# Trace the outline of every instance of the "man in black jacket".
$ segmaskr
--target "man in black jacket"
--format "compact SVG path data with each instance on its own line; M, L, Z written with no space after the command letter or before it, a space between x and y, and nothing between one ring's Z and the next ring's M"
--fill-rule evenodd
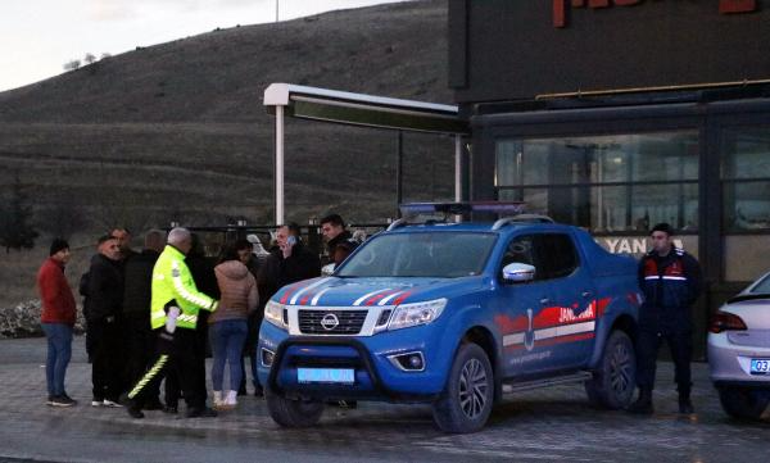
M336 256L337 247L344 244L346 249L351 246L351 243L355 243L350 232L346 230L344 221L340 215L335 213L327 215L320 220L321 230L322 235L327 247L328 257L329 261L324 263L335 263L337 266L350 252L341 253L345 257Z
M102 406L117 407L122 387L122 374L124 367L120 350L121 330L121 317L124 287L122 271L118 262L120 258L120 250L118 240L108 234L98 239L98 253L92 259L87 282L87 295L84 302L84 311L86 315L89 334L92 339L93 358L92 367L93 398L92 406L98 407Z
M258 289L262 306L283 286L299 281L320 276L321 272L321 263L319 257L304 246L299 236L299 228L295 223L279 227L276 231L276 239L278 248L273 250L259 271L258 282Z
M652 392L655 380L656 360L661 343L664 339L669 346L675 366L675 380L677 384L679 399L679 413L690 414L695 411L690 399L691 385L692 329L691 307L700 295L702 288L702 280L700 267L696 259L684 251L673 246L673 229L668 223L661 223L654 226L650 234L653 249L644 256L639 264L638 277L644 300L639 313L639 330L636 341L637 361L637 385L640 391L639 399L629 407L629 412L641 414L653 414Z
M151 328L150 315L151 290L153 269L156 262L165 245L166 235L162 230L150 230L145 236L144 248L141 253L130 253L123 263L125 287L123 301L124 331L127 349L126 384L134 384L143 377L145 371L155 356L156 337ZM159 398L159 388L149 392L143 404L139 404L144 410L153 410L162 408Z

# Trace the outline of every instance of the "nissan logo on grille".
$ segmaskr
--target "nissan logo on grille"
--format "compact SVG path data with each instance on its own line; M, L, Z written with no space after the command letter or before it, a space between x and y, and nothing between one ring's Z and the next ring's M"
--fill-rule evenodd
M321 319L320 323L323 328L328 331L331 331L339 325L339 320L337 316L332 313L328 313Z

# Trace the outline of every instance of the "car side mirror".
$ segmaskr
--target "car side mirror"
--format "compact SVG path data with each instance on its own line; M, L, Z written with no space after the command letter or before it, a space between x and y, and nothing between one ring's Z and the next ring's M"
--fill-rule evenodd
M322 267L321 271L321 275L324 276L328 276L332 275L335 269L335 265L333 262Z
M534 280L537 267L527 264L515 262L505 266L502 271L503 281L510 283L522 283Z

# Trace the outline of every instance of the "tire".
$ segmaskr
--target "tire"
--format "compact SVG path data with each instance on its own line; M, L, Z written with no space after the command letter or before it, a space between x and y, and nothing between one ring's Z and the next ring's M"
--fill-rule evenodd
M265 397L269 413L272 419L278 424L283 427L292 428L302 428L311 427L318 423L323 412L324 408L324 404L319 401L293 400L278 395L272 392L269 388L265 388Z
M461 344L456 356L449 375L444 393L433 405L433 417L438 428L445 432L452 433L469 433L478 431L484 427L490 415L494 399L494 380L492 367L484 350L476 344Z
M732 417L741 420L759 420L770 402L770 392L760 390L737 387L721 387L718 389L721 404L724 411Z
M616 329L610 335L606 342L598 368L593 374L593 378L585 383L585 389L590 403L594 406L613 410L622 409L628 406L632 400L636 385L636 358L632 340L627 334Z

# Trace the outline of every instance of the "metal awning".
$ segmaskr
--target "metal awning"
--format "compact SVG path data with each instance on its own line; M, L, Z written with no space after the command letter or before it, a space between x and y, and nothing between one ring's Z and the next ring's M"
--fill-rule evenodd
M284 118L287 116L319 121L385 129L455 135L455 199L461 202L461 169L462 137L470 132L468 123L459 117L457 106L446 105L362 94L282 83L273 83L265 90L263 103L269 113L276 116L275 180L276 212L276 224L284 223Z

